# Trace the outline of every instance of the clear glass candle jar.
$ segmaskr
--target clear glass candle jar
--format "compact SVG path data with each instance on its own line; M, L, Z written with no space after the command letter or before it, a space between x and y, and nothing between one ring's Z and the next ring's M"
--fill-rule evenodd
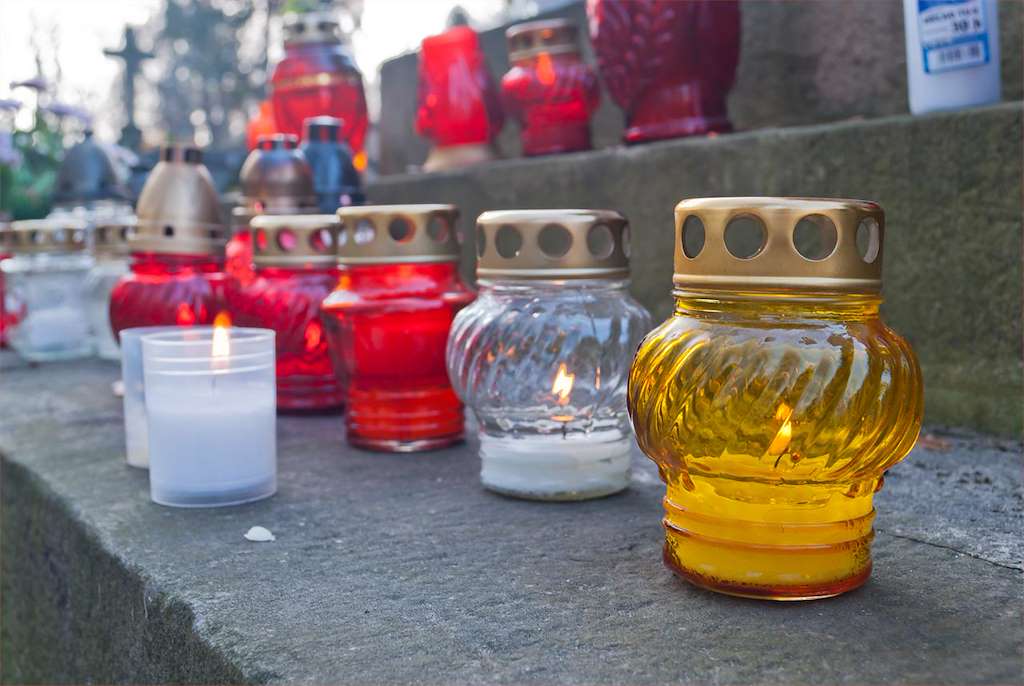
M913 350L880 319L884 213L877 204L853 200L769 198L714 198L682 201L676 208L674 314L646 337L635 358L629 380L629 409L641 449L657 463L668 490L665 499L665 562L675 573L696 584L722 593L772 599L806 599L836 595L863 584L870 574L874 493L882 487L884 471L903 458L914 445L923 417L922 377Z
M181 507L209 507L239 504L269 497L276 492L276 428L273 330L218 327L202 327L142 335L142 343L151 499L158 504Z
M92 233L92 250L95 261L86 279L85 289L90 325L95 338L96 353L101 359L116 360L120 359L120 350L110 322L110 304L111 292L119 280L129 273L128 258L128 240L136 228L134 215L105 221L95 226Z
M223 272L223 254L226 237L218 196L209 173L203 164L200 149L184 146L167 146L161 152L161 160L150 174L140 195L137 211L137 230L129 239L131 255L130 273L121 278L111 293L110 322L115 333L126 328L169 325L187 326L213 324L218 315L226 313L223 301L226 278Z
M355 446L382 451L407 452L437 448L460 441L464 431L463 407L449 384L444 361L446 340L454 315L476 296L460 280L457 267L459 248L454 225L459 212L451 204L344 207L337 212L341 222L338 243L338 258L343 270L336 289L323 301L322 314L336 368L345 388L347 441Z
M338 225L337 215L261 215L252 219L255 275L247 281L230 280L227 290L227 302L232 321L237 326L273 329L276 333L277 407L283 410L324 410L341 407L343 401L342 388L333 368L320 316L320 307L323 300L337 286L339 274L335 247Z
M562 18L514 25L506 31L512 68L502 78L501 87L506 112L520 122L523 155L530 156L586 150L591 148L590 119L600 102L600 89L594 70L581 59L578 44L578 29L573 22Z
M145 408L144 375L141 337L145 335L178 331L178 327L173 326L126 328L119 333L123 390L123 409L125 432L126 461L129 466L148 469L149 465L148 448L148 435ZM212 330L212 327L194 327L197 331L201 329Z
M88 319L84 288L93 260L88 252L86 226L69 218L64 220L43 219L14 222L0 234L4 245L0 251L12 254L0 264L5 281L4 308L8 321L6 331L8 344L19 356L30 361L66 360L89 356L93 353L94 343Z
M626 378L635 348L652 323L648 312L629 295L628 222L617 212L594 210L520 210L483 213L477 220L479 298L456 317L447 345L447 364L453 387L478 420L482 482L486 488L512 496L544 500L579 500L609 495L628 487L633 439L625 407Z

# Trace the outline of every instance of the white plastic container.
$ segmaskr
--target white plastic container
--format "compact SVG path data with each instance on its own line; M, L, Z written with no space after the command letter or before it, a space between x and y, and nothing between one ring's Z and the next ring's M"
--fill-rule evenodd
M904 0L905 30L910 111L915 114L968 107L998 102L1000 98L1000 62L997 0Z

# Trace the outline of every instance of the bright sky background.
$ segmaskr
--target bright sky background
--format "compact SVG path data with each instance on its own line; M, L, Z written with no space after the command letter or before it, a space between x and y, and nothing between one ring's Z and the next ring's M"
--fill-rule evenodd
M34 77L36 70L30 39L35 25L45 34L54 31L64 77L69 91L75 96L69 104L87 107L97 115L95 123L97 134L109 140L116 139L116 125L103 119L103 109L107 108L112 84L121 76L121 62L103 56L103 48L120 48L125 24L141 25L161 10L164 0L0 0L0 98L11 97L10 82ZM365 0L361 31L353 37L353 52L366 80L369 100L376 102L377 68L381 62L402 52L415 49L424 36L440 31L455 0ZM458 0L474 20L487 22L502 5L501 0ZM23 101L28 97L27 90L14 94ZM279 58L279 53L271 52L271 59ZM48 34L42 44L50 45Z

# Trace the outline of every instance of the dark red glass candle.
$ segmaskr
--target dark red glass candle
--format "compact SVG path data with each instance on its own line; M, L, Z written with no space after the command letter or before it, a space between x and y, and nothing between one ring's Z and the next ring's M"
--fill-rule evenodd
M276 333L277 407L283 410L324 410L341 407L343 400L341 385L332 365L320 315L320 306L325 297L339 284L334 245L337 229L337 218L333 215L262 215L252 219L255 273L250 281L230 280L227 289L228 307L234 326L272 328Z
M160 325L206 325L224 321L224 290L226 278L222 271L225 234L217 192L196 148L170 145L161 151L161 159L151 173L141 192L137 209L138 222L136 231L129 239L129 248L132 252L131 271L118 282L111 293L110 322L116 336L124 328Z
M726 107L726 98L733 84L739 57L740 31L740 12L737 0L587 0L590 34L602 78L612 98L626 113L625 142L632 143L732 130Z
M600 90L594 71L581 60L577 43L577 26L568 20L549 20L516 25L508 29L509 56L513 66L502 79L502 93L506 111L520 123L523 154L529 156L591 149L590 118L600 103Z
M336 290L324 301L322 313L336 367L346 386L346 424L348 441L356 446L383 451L406 452L437 448L462 440L464 427L463 410L449 383L445 365L445 348L450 325L456 313L476 297L460 280L457 269L458 245L453 232L457 209L446 204L341 208L338 212L343 224L339 240L339 260L345 267Z
M250 218L258 214L314 214L317 210L317 200L314 187L312 170L298 147L298 137L288 134L272 134L259 137L255 148L248 155L239 173L242 196L240 205L233 210L233 234L226 247L225 270L230 277L245 283L254 278L253 251L249 225Z
M361 74L342 41L340 27L336 18L327 12L300 13L285 16L284 32L285 56L275 67L271 79L271 96L275 124L279 132L302 136L304 119L322 115L337 117L343 121L343 136L359 159L363 150L368 123L367 107Z
M458 26L422 40L419 68L418 107L415 123L416 131L421 135L432 140L436 146L424 166L428 170L454 167L494 158L493 142L502 128L504 119L497 89L487 67L476 32L465 26Z
M14 313L8 313L5 308L5 299L4 278L2 272L0 272L0 347L6 347L6 331L7 327L16 323L16 319ZM10 257L11 255L6 253L0 252L0 261ZM0 227L0 233L1 235L6 227Z

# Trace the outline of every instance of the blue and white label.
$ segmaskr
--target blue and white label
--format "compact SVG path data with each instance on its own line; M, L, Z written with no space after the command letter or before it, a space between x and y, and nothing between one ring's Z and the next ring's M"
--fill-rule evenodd
M951 70L978 66L988 63L990 59L989 37L982 0L918 0L918 25L925 73L938 73Z

